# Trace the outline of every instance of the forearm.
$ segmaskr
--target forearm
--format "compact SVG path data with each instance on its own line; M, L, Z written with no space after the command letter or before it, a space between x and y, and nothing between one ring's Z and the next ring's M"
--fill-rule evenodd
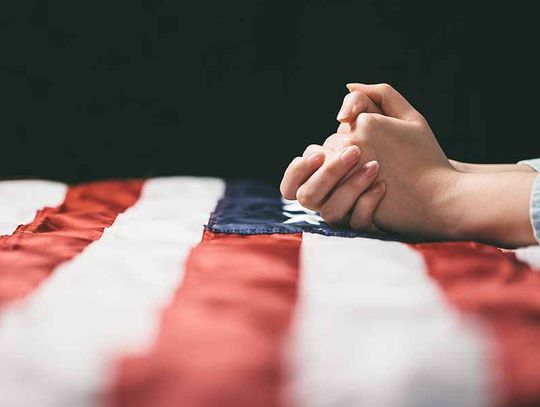
M507 247L517 247L537 244L530 219L530 203L533 184L538 174L534 172L511 171L495 173L463 173L458 176L456 183L447 200L449 228L452 240L473 240L490 243Z
M533 172L534 170L527 165L517 164L477 164L461 162L454 160L449 160L454 168L460 172L477 173L489 173L512 172Z

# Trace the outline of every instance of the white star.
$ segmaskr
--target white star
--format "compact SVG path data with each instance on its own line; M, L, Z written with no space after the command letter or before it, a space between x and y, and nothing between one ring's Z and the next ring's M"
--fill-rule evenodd
M283 209L284 211L293 212L303 212L309 214L317 214L317 212L306 208L299 204L299 202L295 200L290 200L283 198L282 197Z
M290 218L282 223L287 224L288 224L305 222L314 225L320 225L320 224L323 220L321 217L315 214L294 214L287 212L283 212L283 216L284 215Z

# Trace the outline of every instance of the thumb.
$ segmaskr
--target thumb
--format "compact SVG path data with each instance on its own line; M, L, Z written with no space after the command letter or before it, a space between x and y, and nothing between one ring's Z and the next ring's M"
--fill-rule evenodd
M416 121L422 118L421 114L396 90L391 86L387 84L371 84L351 83L346 85L350 92L359 91L363 93L376 103L381 109L385 115L396 118L409 121Z

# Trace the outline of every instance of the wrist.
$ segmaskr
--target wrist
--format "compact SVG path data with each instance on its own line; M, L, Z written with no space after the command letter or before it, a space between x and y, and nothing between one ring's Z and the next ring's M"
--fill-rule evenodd
M455 240L472 240L510 247L536 244L529 215L530 201L533 184L537 174L533 173L514 172L496 173L463 173L457 172L453 187L449 190L444 202L442 216L444 216L448 239Z
M453 161L452 164L454 170L444 172L440 177L440 187L435 196L431 206L435 210L433 216L436 221L438 231L440 236L444 240L449 240L454 241L467 239L465 236L469 234L468 227L462 221L462 213L467 210L467 200L465 191L466 187L466 182L465 178L468 174L456 168Z

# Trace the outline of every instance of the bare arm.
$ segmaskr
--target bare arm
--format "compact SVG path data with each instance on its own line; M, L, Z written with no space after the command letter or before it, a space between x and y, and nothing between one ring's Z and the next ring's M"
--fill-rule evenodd
M518 171L491 173L484 172L478 173L461 173L458 177L454 187L443 204L443 212L447 214L448 229L451 235L446 237L453 240L475 240L507 247L517 247L537 244L530 220L529 208L533 183L538 174L532 171L526 173Z

